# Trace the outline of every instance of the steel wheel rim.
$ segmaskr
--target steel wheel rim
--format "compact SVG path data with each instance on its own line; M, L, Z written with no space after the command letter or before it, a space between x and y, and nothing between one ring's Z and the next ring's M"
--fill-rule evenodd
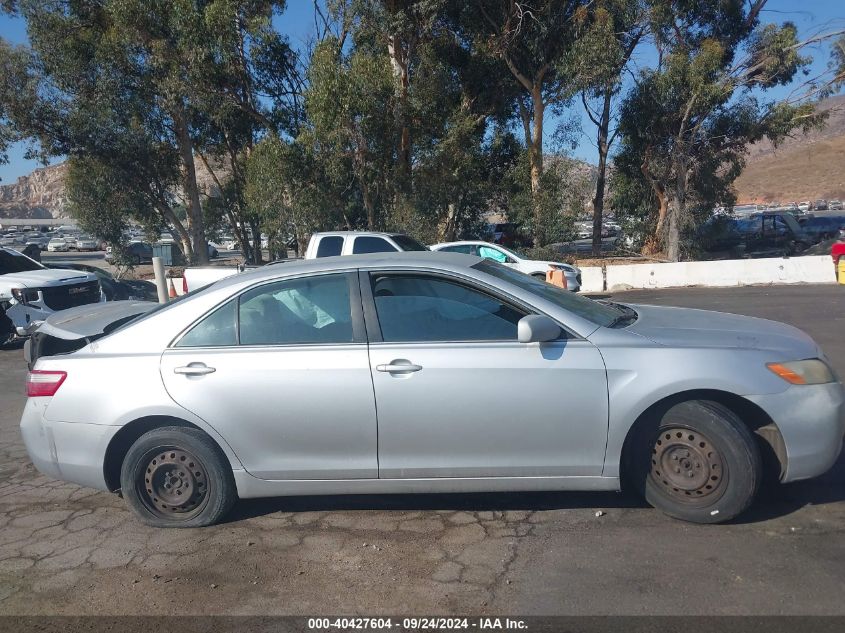
M709 504L722 495L727 485L728 477L727 468L719 450L705 434L693 429L682 427L673 427L661 430L652 448L650 478L657 487L673 500L688 504Z
M202 462L191 453L178 447L166 447L150 451L145 455L136 483L138 494L147 510L158 518L176 522L188 520L201 512L207 502L209 486L207 472Z

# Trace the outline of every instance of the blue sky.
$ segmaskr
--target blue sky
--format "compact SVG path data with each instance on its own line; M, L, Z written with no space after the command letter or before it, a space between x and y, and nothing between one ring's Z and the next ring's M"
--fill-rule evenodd
M793 21L798 26L801 37L807 37L820 31L831 31L845 29L845 0L769 0L762 20L769 22ZM275 19L277 28L289 36L292 46L302 49L315 32L312 0L289 0L286 12ZM0 165L0 181L4 184L14 181L19 176L28 174L38 166L37 162L24 159L24 146L15 146L9 153L9 164ZM572 112L564 115L566 119L574 118L581 122L583 131L573 152L576 158L596 163L596 150L592 140L594 134L589 122L578 107L573 107ZM13 19L0 12L0 37L14 43L25 44L27 40L25 23L19 19ZM823 71L828 61L828 50L825 44L806 50L814 59L811 73L816 74ZM558 120L553 116L546 124L546 145L550 145ZM789 94L791 88L787 87L768 92L769 98L780 98ZM651 55L645 50L639 58L640 64L647 64Z

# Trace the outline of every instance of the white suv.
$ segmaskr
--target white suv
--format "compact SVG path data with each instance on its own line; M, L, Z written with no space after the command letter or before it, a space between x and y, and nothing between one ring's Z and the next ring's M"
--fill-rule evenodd
M14 325L15 334L19 336L28 336L52 313L60 310L101 301L103 297L98 279L95 274L65 269L50 269L14 250L0 247L0 305Z

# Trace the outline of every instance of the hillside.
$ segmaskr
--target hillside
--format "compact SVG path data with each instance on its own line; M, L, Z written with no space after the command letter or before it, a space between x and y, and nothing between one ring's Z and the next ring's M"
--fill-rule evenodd
M67 167L66 162L35 169L31 174L18 178L16 182L8 184L0 184L0 218L31 218L36 219L57 218L68 218L67 201L64 183ZM219 195L219 191L210 172L204 166L203 162L197 161L197 179L201 192L209 196ZM219 179L225 181L228 177L228 170L218 162L212 166Z
M788 139L775 149L769 141L758 142L750 148L746 169L736 182L739 203L777 201L782 202L838 198L845 199L845 95L827 99L820 104L820 108L829 111L829 118L824 129Z

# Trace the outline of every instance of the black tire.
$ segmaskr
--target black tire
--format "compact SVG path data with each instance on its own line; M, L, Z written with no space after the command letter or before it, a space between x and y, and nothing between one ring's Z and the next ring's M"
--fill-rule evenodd
M744 512L754 500L763 477L763 470L760 452L751 432L735 414L715 401L694 400L676 404L642 426L633 444L627 451L626 478L645 498L649 504L670 516L694 523L712 524L730 520Z
M145 433L131 446L123 461L120 478L122 492L129 505L144 523L157 527L201 527L215 524L231 509L237 498L232 470L225 456L216 444L201 430L182 427L161 427Z

